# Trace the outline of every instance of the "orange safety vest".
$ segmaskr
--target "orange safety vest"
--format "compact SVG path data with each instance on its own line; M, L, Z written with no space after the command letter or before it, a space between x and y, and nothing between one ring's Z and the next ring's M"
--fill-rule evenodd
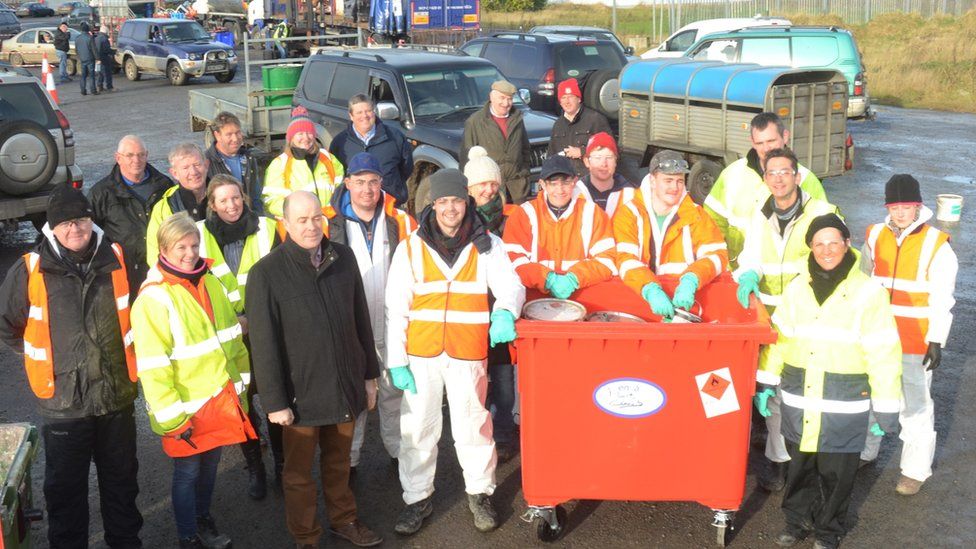
M449 267L414 233L405 241L413 275L413 298L408 316L407 341L407 355L430 358L438 356L445 352L451 357L460 360L480 361L487 357L489 318L488 285L484 269L479 269L479 254L473 243L469 243L461 253L453 268Z
M870 226L867 230L866 241L872 251L874 265L873 278L888 290L904 354L925 354L928 345L926 338L929 322L929 288L928 271L938 249L949 240L949 235L926 224L921 225L920 230L906 236L900 246L893 232L883 222Z
M50 331L50 312L48 304L48 296L43 274L39 269L40 256L34 251L23 255L28 275L28 296L30 307L26 326L23 338L25 367L31 388L37 397L43 399L53 398L55 389L54 380L53 348ZM137 380L136 362L129 316L129 289L122 249L118 244L112 244L111 248L119 263L119 268L111 272L119 324L123 340L128 374L132 383Z

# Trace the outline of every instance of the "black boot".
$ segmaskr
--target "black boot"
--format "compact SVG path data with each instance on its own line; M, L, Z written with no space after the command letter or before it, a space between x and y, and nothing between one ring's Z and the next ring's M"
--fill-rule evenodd
M249 474L248 495L255 500L261 500L265 498L267 494L267 485L266 472L263 463L260 442L259 440L250 440L240 445L245 458Z
M279 494L282 493L282 474L284 462L283 456L273 453L274 467L274 484L276 489Z

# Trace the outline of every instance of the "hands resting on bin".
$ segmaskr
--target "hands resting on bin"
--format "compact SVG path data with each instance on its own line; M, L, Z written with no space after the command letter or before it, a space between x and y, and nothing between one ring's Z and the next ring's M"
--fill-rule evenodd
M648 302L654 314L661 316L668 322L674 317L676 308L689 310L693 307L699 283L698 277L693 273L685 273L681 277L672 300L659 284L654 282L646 284L642 289L641 294L644 300Z

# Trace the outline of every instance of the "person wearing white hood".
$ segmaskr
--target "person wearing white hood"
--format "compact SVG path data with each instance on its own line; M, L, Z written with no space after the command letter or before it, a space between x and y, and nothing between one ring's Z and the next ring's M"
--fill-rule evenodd
M955 303L954 294L958 260L949 243L949 235L929 225L934 213L923 204L918 181L912 175L896 174L885 185L885 204L889 213L884 222L868 226L861 260L862 270L883 285L889 292L903 350L902 369L903 399L899 418L903 445L901 457L901 476L896 486L897 493L908 496L916 494L926 479L931 476L937 436L934 426L934 405L931 395L932 373L940 364L953 317L951 310ZM865 448L861 455L862 463L872 461L877 457L881 438L869 434Z

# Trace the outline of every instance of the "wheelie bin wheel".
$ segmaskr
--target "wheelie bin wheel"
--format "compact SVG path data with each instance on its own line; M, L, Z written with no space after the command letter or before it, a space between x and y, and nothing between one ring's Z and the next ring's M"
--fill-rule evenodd
M731 540L734 529L734 511L715 510L712 524L715 528L716 534L716 545L720 547L726 547Z
M564 507L557 505L555 508L555 524L552 524L547 520L543 518L537 518L536 523L538 539L544 542L554 542L562 535L567 518L567 514Z

